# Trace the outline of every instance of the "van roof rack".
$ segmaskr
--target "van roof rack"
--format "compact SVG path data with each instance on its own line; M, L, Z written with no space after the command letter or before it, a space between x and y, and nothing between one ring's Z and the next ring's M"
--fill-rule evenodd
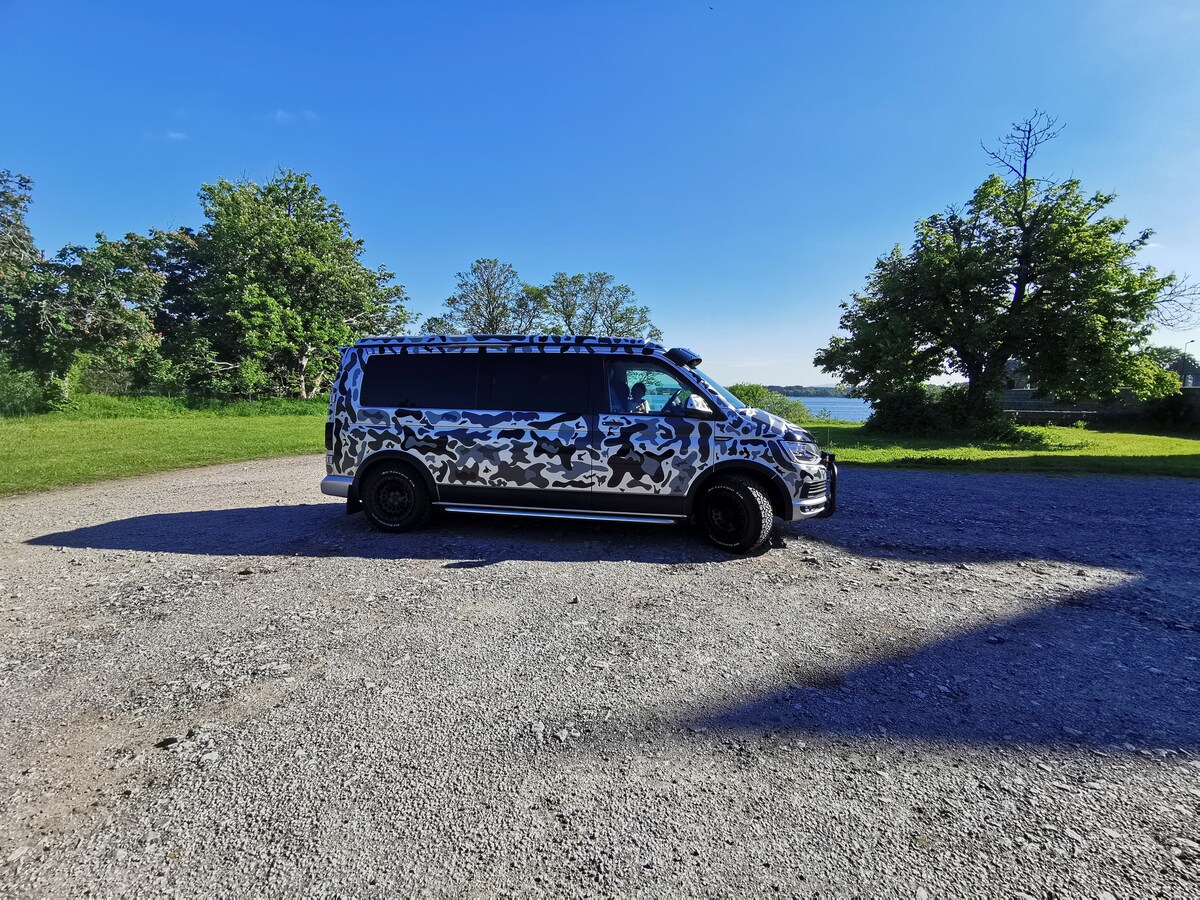
M652 351L666 351L665 347L655 342L637 338L584 335L552 335L538 334L524 335L470 334L466 335L386 335L363 337L355 343L354 347L368 347L404 345L450 346L479 344L497 346L526 345L570 346L625 347L637 347Z

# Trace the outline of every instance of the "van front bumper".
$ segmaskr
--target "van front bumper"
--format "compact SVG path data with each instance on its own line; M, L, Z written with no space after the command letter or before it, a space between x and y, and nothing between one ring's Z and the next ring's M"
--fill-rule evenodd
M832 516L836 510L837 484L838 473L835 454L822 451L820 465L824 477L811 480L805 484L801 497L793 500L792 520L812 518L822 518Z
M347 476L327 475L322 480L320 486L321 492L327 495L344 498L348 498L353 481L353 478Z

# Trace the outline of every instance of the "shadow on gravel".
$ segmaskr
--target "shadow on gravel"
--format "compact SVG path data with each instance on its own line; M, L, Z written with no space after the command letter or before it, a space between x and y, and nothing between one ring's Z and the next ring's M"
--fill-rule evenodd
M870 738L884 736L952 743L1116 746L1128 750L1154 748L1200 750L1200 697L1196 676L1200 668L1200 635L1194 605L1183 597L1145 597L1143 587L1125 587L1077 595L1062 604L985 629L949 638L896 657L836 671L797 671L785 674L792 686L690 718L685 724L723 731L772 731Z
M627 524L507 518L444 514L427 528L408 534L383 534L372 529L362 515L347 516L341 503L314 504L269 506L144 515L40 536L26 541L30 545L222 556L289 556L445 560L447 568L478 568L509 560L554 562L598 560L668 563L725 562L736 559L707 545L678 525L631 526Z
M940 566L1003 561L1028 561L1030 581L1067 599L988 628L953 635L885 659L864 659L838 670L782 672L782 689L681 714L680 727L751 733L787 732L868 738L882 735L948 743L1200 749L1200 568L1196 563L1200 482L1176 479L999 475L846 469L838 517L781 526L776 544L799 540L818 551L821 544L858 556ZM213 555L258 555L437 560L452 568L480 568L504 561L614 560L666 564L731 561L681 528L454 517L410 535L379 535L359 516L346 517L340 504L322 503L139 516L33 538L33 545ZM1129 580L1092 589L1074 569L1038 571L1038 561L1122 571Z
M1066 599L1047 608L880 659L869 659L841 669L782 672L784 688L727 704L717 701L680 723L685 727L741 732L785 732L866 738L883 736L949 743L1107 746L1125 749L1200 749L1200 569L1195 562L1200 483L1146 479L1090 478L978 477L856 470L846 481L844 515L806 526L786 526L784 530L864 556L944 565L1005 560L1043 560L1123 571L1129 580L1093 589L1064 589ZM1087 571L1056 568L1041 576L1031 563L1029 580L1050 588L1086 579Z

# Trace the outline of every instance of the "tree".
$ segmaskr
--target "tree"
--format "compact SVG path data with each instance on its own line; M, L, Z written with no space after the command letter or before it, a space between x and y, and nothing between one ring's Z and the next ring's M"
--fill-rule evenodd
M32 180L22 174L15 174L8 170L0 170L0 297L6 296L39 257L26 221L26 214L32 198Z
M161 278L146 268L136 247L125 241L110 241L100 234L93 248L69 244L52 259L36 261L22 291L7 302L3 346L15 364L36 373L46 383L57 383L65 400L66 376L79 353L115 354L126 357L131 365L147 346L157 343L147 309L152 308L162 290Z
M1155 346L1147 349L1147 355L1165 370L1172 372L1178 375L1185 384L1189 384L1189 375L1193 384L1200 375L1200 361L1192 354L1187 352L1182 348L1163 346Z
M219 396L271 392L313 397L322 390L337 367L337 348L371 332L397 332L405 325L404 290L384 268L370 269L362 263L362 242L354 238L338 206L325 198L307 175L282 170L267 184L222 181L202 187L200 195L207 222L197 233L188 228L129 235L117 242L98 235L94 248L70 245L48 260L35 249L24 220L33 184L23 176L0 172L0 349L15 366L34 372L45 383L65 390L67 372L83 353L111 386L181 390Z
M199 310L200 337L212 345L220 361L237 366L239 390L250 392L266 389L312 398L323 389L336 371L338 346L348 344L364 334L400 331L407 320L404 289L385 268L370 269L362 263L363 241L354 238L340 208L324 196L307 174L282 169L267 183L221 181L201 187L200 198L207 221L195 237L200 272L189 270L186 253L164 253L163 262L174 266L180 292L161 312L185 325ZM184 285L193 280L198 302L193 306ZM177 237L176 251L186 251L187 235Z
M848 335L835 337L814 358L823 371L836 374L879 408L895 398L912 396L926 380L946 372L965 378L967 422L985 420L994 409L1009 359L1018 361L1041 391L1066 399L1110 396L1123 386L1143 397L1162 397L1178 389L1178 379L1155 364L1145 351L1154 321L1185 320L1195 312L1196 290L1179 279L1136 264L1136 257L1152 235L1148 230L1126 237L1127 220L1104 214L1115 195L1102 193L1085 194L1077 180L1055 181L1030 175L1030 163L1040 146L1058 134L1054 119L1039 113L1017 124L989 155L1006 177L994 174L982 183L968 203L918 221L909 252L896 248L877 262L864 290L842 305L841 327Z
M81 352L109 357L128 369L157 353L157 339L148 314L162 291L162 279L145 265L137 238L131 234L125 241L111 241L100 233L93 248L70 244L49 260L36 249L24 217L32 198L32 180L6 171L0 174L0 347L13 365L35 376L53 400L66 400L67 374Z
M32 199L32 181L28 177L3 170L0 174L0 350L11 356L22 349L16 346L20 340L19 329L25 318L25 299L37 279L36 266L42 259L36 249L26 221L26 214Z
M521 282L513 265L493 259L478 259L467 273L457 273L457 291L445 301L446 310L442 315L428 318L422 327L429 333L523 334L527 333L584 334L661 339L661 333L650 320L648 307L635 304L633 291L627 286L616 284L613 275L601 272L574 275L558 272L548 285L536 286Z
M618 337L635 337L662 340L662 332L651 322L649 307L636 305L633 290L626 285L617 285L613 276L604 272L594 272L570 276L560 271L545 288L553 330L565 334L593 334Z
M445 302L446 311L441 315L427 320L423 329L429 333L523 334L539 331L545 327L546 305L544 294L533 286L522 284L513 265L494 259L481 258L476 260L468 271L456 273L456 290Z
M1186 371L1200 370L1200 363L1194 355L1181 348L1166 346L1155 346L1148 348L1147 353L1153 360L1165 369L1179 372Z

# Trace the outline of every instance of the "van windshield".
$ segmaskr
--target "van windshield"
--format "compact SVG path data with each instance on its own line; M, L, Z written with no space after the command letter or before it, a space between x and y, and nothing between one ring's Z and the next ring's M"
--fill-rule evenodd
M747 405L726 389L717 381L705 373L698 369L694 369L695 373L704 383L718 394L735 409L744 409Z

